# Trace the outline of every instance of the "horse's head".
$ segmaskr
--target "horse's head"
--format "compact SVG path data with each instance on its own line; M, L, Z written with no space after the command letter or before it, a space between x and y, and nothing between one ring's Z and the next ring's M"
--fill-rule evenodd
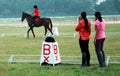
M30 19L31 19L32 16L31 15L24 12L22 12L21 22L22 20L23 22L25 18Z
M23 11L22 14L21 21L23 22L25 18L25 13Z

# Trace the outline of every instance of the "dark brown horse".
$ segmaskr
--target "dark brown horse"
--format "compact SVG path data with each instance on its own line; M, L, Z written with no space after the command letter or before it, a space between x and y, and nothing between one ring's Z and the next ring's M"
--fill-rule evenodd
M26 17L27 22L29 26L29 28L27 32L27 38L29 38L29 32L32 31L33 36L35 39L35 36L33 28L36 27L44 26L45 30L44 36L45 35L47 34L47 28L51 33L53 36L52 29L52 22L50 18L40 18L36 23L35 21L34 26L32 26L33 22L32 20L32 16L29 14L23 12L22 15L21 21L23 22ZM50 26L49 27L49 25L50 25Z

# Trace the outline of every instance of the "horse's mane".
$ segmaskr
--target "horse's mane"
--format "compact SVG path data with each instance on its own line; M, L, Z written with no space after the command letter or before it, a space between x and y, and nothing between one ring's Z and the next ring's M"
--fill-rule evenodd
M32 16L30 14L23 12L25 15L30 16Z

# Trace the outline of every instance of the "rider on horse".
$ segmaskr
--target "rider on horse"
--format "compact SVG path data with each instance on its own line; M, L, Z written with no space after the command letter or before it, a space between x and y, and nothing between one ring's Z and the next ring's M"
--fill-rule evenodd
M34 5L34 11L33 12L34 16L32 18L32 23L33 23L32 25L33 27L36 21L36 18L37 20L40 16L40 12L37 6L38 5Z

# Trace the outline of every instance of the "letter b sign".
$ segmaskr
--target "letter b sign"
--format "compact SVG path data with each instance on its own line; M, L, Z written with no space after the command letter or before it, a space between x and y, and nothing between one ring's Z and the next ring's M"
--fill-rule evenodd
M60 55L59 54L59 50L57 42L51 43L43 42L42 47L41 58L40 63L47 62L49 64L56 64L61 62Z

